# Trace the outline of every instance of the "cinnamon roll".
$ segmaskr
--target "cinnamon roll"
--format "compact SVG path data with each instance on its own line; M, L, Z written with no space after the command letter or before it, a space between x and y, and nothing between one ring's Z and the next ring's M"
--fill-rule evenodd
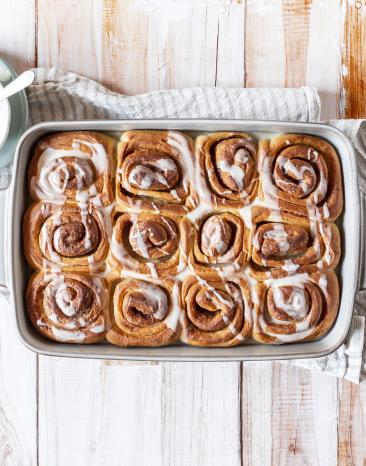
M256 217L252 239L251 275L260 280L264 280L270 277L276 278L303 272L313 273L321 270L334 269L338 263L341 251L339 230L335 224L316 221L305 217L298 217L283 212L280 220L271 221L271 216L269 212L267 221L265 211L261 210L261 215Z
M143 210L183 215L196 206L196 199L192 183L194 179L195 171L191 139L182 134L175 131L128 131L123 133L118 148L118 164L116 186L116 199L118 204L125 208L136 211Z
M339 286L335 273L331 271L322 273L296 275L280 279L271 279L257 285L258 303L255 307L255 313L253 327L253 337L257 342L279 344L313 340L323 335L331 328L338 314L339 298Z
M340 215L343 205L343 194L341 169L337 153L329 143L322 139L314 136L295 134L285 134L276 137L269 141L264 141L260 146L262 168L260 180L260 197L277 205L282 209L295 214L328 221L333 221Z
M61 205L37 202L31 205L25 214L23 226L24 234L24 252L29 263L33 268L46 269L52 269L56 267L63 270L78 271L98 270L104 266L108 251L108 221L105 213L91 204L81 205L69 204Z
M187 252L190 229L189 221L182 219L178 222L176 217L172 216L145 212L138 213L122 213L116 220L114 224L109 261L111 266L119 269L131 271L149 275L154 278L173 276L182 271L187 266Z
M233 132L218 132L203 136L198 136L196 142L196 151L201 171L203 175L205 187L200 190L208 191L203 195L214 207L239 208L249 204L256 196L258 180L257 165L257 142L249 135L245 133Z
M55 203L91 201L97 205L109 205L113 198L111 176L113 168L113 156L115 144L114 139L101 133L89 131L66 132L54 133L46 136L37 143L28 171L30 193L33 199L49 201Z
M186 343L196 346L217 347L226 347L239 345L249 336L251 329L251 301L247 283L243 280L236 282L227 280L204 278L197 276L189 276L184 281L182 287L182 299L184 310L183 330L181 339Z
M112 282L113 307L112 316L112 325L106 336L107 340L112 344L124 347L133 346L163 346L175 342L179 338L181 313L179 285L171 280L165 280L158 282L152 281L123 278Z
M29 282L26 297L27 310L33 325L42 335L59 342L85 344L98 342L104 339L107 321L106 313L108 305L108 299L105 282L96 276L77 273L49 273L41 272L32 276Z
M234 271L238 271L248 262L250 251L250 235L244 224L243 220L238 216L232 213L226 212L217 212L207 216L200 220L192 229L192 237L189 260L196 273L201 274L230 268Z

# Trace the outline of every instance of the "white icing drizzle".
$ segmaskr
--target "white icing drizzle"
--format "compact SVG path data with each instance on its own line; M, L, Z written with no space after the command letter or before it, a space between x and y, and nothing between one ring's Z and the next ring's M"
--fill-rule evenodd
M307 304L304 292L304 287L302 285L292 287L292 291L290 297L286 300L285 300L281 286L274 286L270 289L272 289L273 296L276 307L284 310L291 317L297 320L303 319L306 317L308 309L307 308Z
M104 146L101 144L75 139L72 150L61 150L46 146L38 161L37 168L37 175L32 177L31 182L31 187L39 199L49 199L56 203L63 203L66 199L66 190L70 175L67 165L68 158L75 158L79 161L74 165L75 171L75 176L78 188L85 190L87 197L92 197L92 193L96 193L96 188L93 182L93 174L90 161L95 168L98 175L108 170L108 161ZM79 149L81 144L88 146L91 150L91 156Z
M296 270L301 266L299 265L294 263L293 260L289 259L285 259L287 260L284 260L284 264L281 268L287 272L291 273L296 272Z
M266 231L263 236L264 238L268 238L273 239L278 243L279 247L281 253L285 253L289 250L290 246L290 245L287 239L288 237L284 224L280 223L277 223L273 225L271 230Z
M183 312L181 307L179 303L179 287L178 283L174 283L171 295L172 297L172 306L170 312L164 320L164 322L169 329L176 331L178 324L178 322L182 320L183 316Z
M217 167L222 171L228 174L234 181L239 190L243 190L244 172L240 166L234 164L230 164L227 160L222 160L218 163Z
M51 329L53 334L58 341L66 342L71 341L79 343L83 343L85 341L86 337L85 333L83 332L73 332L53 326L51 326Z

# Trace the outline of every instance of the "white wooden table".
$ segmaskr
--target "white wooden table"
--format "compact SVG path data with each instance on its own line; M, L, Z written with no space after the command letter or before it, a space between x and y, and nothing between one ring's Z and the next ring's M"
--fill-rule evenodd
M19 343L12 325L11 310L2 302L0 313L0 465L82 466L147 465L249 465L366 465L366 384L359 386L277 363L126 363L107 361L75 360L36 356ZM33 66L56 66L95 78L115 90L130 94L156 89L190 86L289 86L316 85L322 96L322 117L366 117L366 2L341 0L59 0L0 0L0 55L9 60L19 71Z

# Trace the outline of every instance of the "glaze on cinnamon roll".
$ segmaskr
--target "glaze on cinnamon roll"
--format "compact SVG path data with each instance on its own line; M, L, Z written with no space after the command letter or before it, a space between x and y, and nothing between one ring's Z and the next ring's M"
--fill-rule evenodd
M221 347L235 346L241 344L249 335L251 328L251 304L248 286L244 280L237 282L190 276L184 280L182 287L182 299L185 317L183 322L182 341L194 346Z
M173 276L184 270L187 264L188 239L190 232L189 222L185 219L178 219L174 216L142 212L138 213L124 213L117 217L113 227L113 234L111 242L111 253L109 259L110 265L118 269L127 270L148 275L154 278Z
M195 194L193 187L195 172L191 140L181 133L173 131L128 131L123 133L118 148L118 164L116 186L116 195L117 203L123 207L137 211L142 210L183 215L196 206Z
M222 207L239 208L250 203L256 195L258 178L257 167L257 143L252 137L245 133L233 132L220 132L198 137L196 143L196 151L207 192L203 196L209 198L214 207Z
M70 204L60 205L44 203L34 203L29 208L24 218L23 228L24 232L24 252L29 263L33 268L46 269L58 268L63 270L80 271L97 270L103 268L108 252L108 232L109 228L107 218L104 212L100 209L95 208L92 204L80 205Z
M110 204L113 197L111 181L114 159L113 155L115 144L114 139L101 133L89 131L75 131L69 132L53 133L41 139L37 144L28 171L30 191L32 198L38 200L43 200L61 204L65 202L84 202L91 201L99 206Z
M135 346L163 346L174 342L179 338L181 313L179 285L170 280L164 280L157 283L151 281L122 278L112 283L113 304L112 321L112 327L107 333L106 337L109 342L122 347Z
M301 274L276 280L272 279L257 285L258 303L255 308L255 313L253 331L253 338L262 343L282 344L316 339L323 335L331 328L338 314L339 298L339 287L336 275L332 272L309 274Z
M323 270L333 269L337 266L340 256L340 238L339 231L336 225L294 216L290 214L283 213L280 221L273 221L267 220L263 209L261 216L257 216L252 238L251 275L260 280L264 280L270 277L280 277L305 272L312 273ZM268 217L272 218L269 212ZM260 219L265 220L260 223Z
M338 155L333 147L323 139L313 136L294 134L285 134L276 137L269 141L264 141L261 145L261 157L262 167L261 172L260 195L262 199L279 204L280 208L295 214L323 220L333 221L340 215L343 205L343 193L341 171Z
M96 276L77 273L49 273L41 272L32 276L29 282L26 297L27 310L32 323L37 330L46 337L59 342L84 344L97 342L104 339L107 320L106 314L108 306L108 299L105 282Z
M231 267L233 271L237 271L245 265L249 259L250 245L250 235L241 218L233 213L225 212L220 212L209 215L200 220L193 230L193 241L191 242L190 261L196 273L200 274Z

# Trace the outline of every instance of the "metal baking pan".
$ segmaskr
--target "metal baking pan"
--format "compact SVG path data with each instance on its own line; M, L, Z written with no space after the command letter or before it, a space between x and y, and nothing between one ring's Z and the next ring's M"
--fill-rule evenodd
M7 286L16 320L16 324L20 338L25 345L32 350L39 353L57 356L135 360L172 360L177 361L192 360L207 361L260 360L306 358L323 356L335 350L344 342L350 326L355 296L358 286L359 277L360 239L360 205L355 156L352 146L346 136L334 127L321 124L282 122L229 120L195 120L140 120L51 122L42 123L32 127L24 134L18 145L15 156L13 179L9 190L0 193L0 202L1 218L5 219L0 228L6 228L7 240L0 255L0 282ZM29 200L26 176L27 167L33 145L41 137L50 132L73 130L96 130L104 132L120 132L132 129L166 129L203 132L220 131L242 131L252 133L262 133L261 136L272 136L276 133L305 133L319 136L329 141L337 149L342 167L345 190L345 206L344 211L338 223L341 229L343 254L338 273L340 279L341 295L339 314L334 325L327 335L317 341L274 346L255 343L250 343L230 348L202 348L183 345L176 345L158 348L120 348L107 343L84 345L55 343L42 337L31 325L26 312L25 303L25 292L28 275L28 269L23 254L22 229L22 218Z

